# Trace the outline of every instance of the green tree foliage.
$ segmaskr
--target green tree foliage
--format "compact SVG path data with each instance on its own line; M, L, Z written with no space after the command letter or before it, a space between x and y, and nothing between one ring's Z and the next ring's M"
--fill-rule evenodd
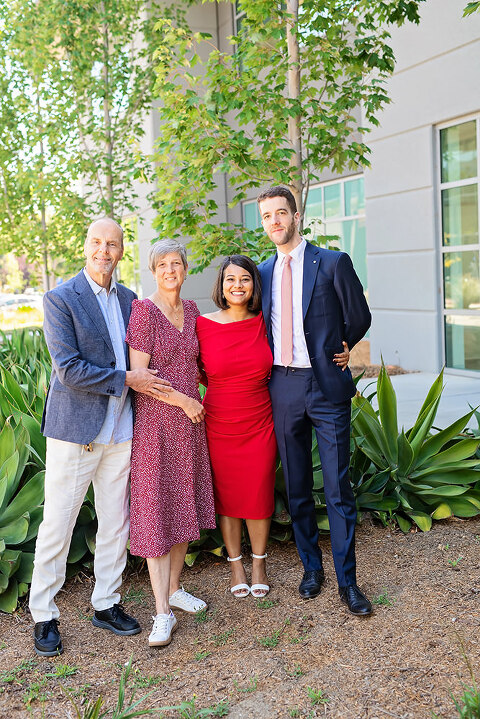
M310 185L327 167L335 171L368 165L368 148L362 140L370 125L378 124L377 116L388 101L384 83L394 69L394 55L389 43L388 25L419 21L417 0L396 0L388 3L381 0L326 0L321 5L315 0L278 2L271 0L240 0L239 9L245 12L238 35L229 38L231 49L222 53L206 33L195 33L164 18L157 23L156 95L160 101L162 132L154 157L157 169L158 226L169 236L189 235L198 271L207 266L216 256L245 250L258 259L268 245L259 233L246 232L242 226L218 222L218 207L212 196L222 173L228 174L233 207L246 197L248 190L270 182L289 185L301 206Z
M42 261L48 277L52 256L74 264L81 256L86 225L95 216L107 215L119 219L137 209L135 177L147 171L137 158L137 145L144 132L143 125L151 104L154 81L152 39L153 25L160 12L174 13L153 0L0 0L0 93L0 252L14 248L30 260Z

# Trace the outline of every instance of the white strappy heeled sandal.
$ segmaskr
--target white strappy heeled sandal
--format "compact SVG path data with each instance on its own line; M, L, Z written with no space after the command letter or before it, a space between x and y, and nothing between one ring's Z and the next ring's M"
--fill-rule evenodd
M234 597L239 598L243 598L247 597L250 593L250 586L245 583L240 583L233 586L230 590ZM233 562L241 560L244 556L242 554L237 557L233 558L227 557L227 562Z
M256 583L251 586L250 590L252 595L256 598L261 599L265 597L270 590L270 585L260 583ZM268 554L258 555L252 552L251 557L257 559L263 559L267 558Z

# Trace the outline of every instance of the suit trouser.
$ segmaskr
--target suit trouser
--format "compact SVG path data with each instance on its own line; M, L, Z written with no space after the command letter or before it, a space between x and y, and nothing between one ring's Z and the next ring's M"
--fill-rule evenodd
M298 553L306 571L320 569L322 565L322 555L318 543L319 536L313 496L312 445L312 426L316 433L322 469L334 564L339 586L356 583L355 541L356 505L348 474L349 463L351 402L331 403L323 395L311 369L297 369L274 366L269 386L272 403L275 431L283 468L293 530Z
M95 610L102 611L121 601L117 591L122 581L122 573L126 563L127 553L126 548L129 530L129 481L131 441L111 445L93 444L93 452L87 452L82 445L54 439L47 438L44 517L39 529L36 545L34 567L30 592L29 606L35 623L59 617L59 610L53 599L64 583L67 558L74 526L89 485L93 483L98 524L94 562L95 585L92 597L92 604Z

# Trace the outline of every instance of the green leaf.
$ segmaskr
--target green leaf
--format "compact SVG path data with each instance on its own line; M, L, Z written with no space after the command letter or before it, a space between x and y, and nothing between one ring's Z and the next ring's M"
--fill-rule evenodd
M195 563L195 561L200 553L200 551L195 551L197 552L191 552L186 554L185 559L185 564L190 567Z
M436 508L431 515L433 519L438 520L449 518L453 516L453 512L449 504L442 502Z
M425 532L430 530L432 525L432 520L431 516L423 512L415 511L408 511L407 514L419 528L421 531Z
M16 572L15 576L18 581L22 583L30 584L32 576L34 559L34 553L26 552L21 552L21 557L19 566Z
M466 487L455 485L446 485L418 491L417 494L421 496L426 495L436 496L441 497L452 497L461 495L468 491L468 487Z
M470 498L465 496L449 499L448 505L449 504L455 517L472 517L480 514L480 503L473 498Z
M430 468L435 466L441 468L442 465L448 465L453 464L470 457L475 453L480 443L479 439L464 439L454 444L454 445L430 458L429 465Z
M403 429L401 433L398 437L398 471L400 475L405 476L407 475L411 467L414 457L413 450L407 438Z
M403 533L408 533L411 527L411 522L401 515L397 513L396 512L395 517L399 527Z
M0 594L0 611L8 613L13 613L17 607L18 599L18 584L15 578L12 578L10 581L6 590Z
M0 573L4 575L8 578L14 574L18 568L20 564L22 552L19 550L10 550L6 549L0 556Z
M34 509L42 504L44 500L44 479L45 471L42 470L32 477L22 488L12 500L4 512L0 513L0 524L7 524L26 512Z
M386 444L389 451L388 457L391 464L397 464L398 452L397 439L398 435L397 412L397 402L395 393L389 375L388 376L382 361L382 365L377 383L377 396L381 423L383 430Z
M428 459L439 452L444 445L458 435L465 427L473 414L474 410L473 410L454 422L445 429L438 432L432 437L426 440L417 457L417 467L421 467Z
M0 537L4 540L6 545L17 545L24 541L27 535L29 524L29 515L27 511L23 516L4 526L0 526Z

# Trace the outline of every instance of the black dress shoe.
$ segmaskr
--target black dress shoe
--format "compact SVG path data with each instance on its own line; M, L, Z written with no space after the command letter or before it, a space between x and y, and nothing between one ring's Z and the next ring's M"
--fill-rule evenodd
M299 586L299 590L300 596L304 599L309 599L318 596L325 578L324 569L320 569L318 570L309 570L304 572L302 580Z
M101 611L95 611L92 621L93 625L97 627L106 629L111 631L118 635L134 635L141 632L141 628L136 619L128 615L123 609L120 604L114 604L112 607Z
M55 656L63 653L63 647L60 635L58 629L58 619L52 619L48 621L35 623L34 634L34 644L35 652L41 656Z
M344 587L339 588L340 599L347 604L351 613L358 616L369 616L372 612L372 606L370 602L364 594L360 590L356 584L352 584Z

